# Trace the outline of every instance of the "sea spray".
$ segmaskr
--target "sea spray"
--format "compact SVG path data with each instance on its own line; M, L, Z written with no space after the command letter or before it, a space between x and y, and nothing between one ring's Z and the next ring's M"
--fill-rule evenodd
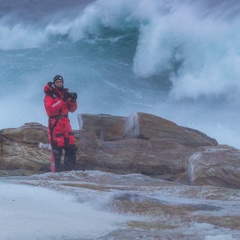
M43 86L57 74L63 75L65 80L65 87L78 93L79 108L77 113L70 116L74 128L78 129L77 114L82 112L98 114L103 113L127 116L136 111L151 113L166 118L186 127L194 127L217 139L221 143L225 143L239 148L240 134L237 121L240 117L238 110L240 91L239 86L240 72L238 67L240 63L240 35L238 31L239 8L240 4L236 1L226 1L222 0L217 2L201 1L163 1L154 0L150 2L145 0L138 1L134 0L130 1L123 0L115 1L100 0L98 1L75 1L70 5L63 1L53 1L47 4L34 1L28 4L11 1L7 3L2 2L0 13L0 47L1 55L0 59L1 83L0 95L1 104L0 113L2 117L0 128L19 127L26 122L35 121L47 125L47 119L43 106Z

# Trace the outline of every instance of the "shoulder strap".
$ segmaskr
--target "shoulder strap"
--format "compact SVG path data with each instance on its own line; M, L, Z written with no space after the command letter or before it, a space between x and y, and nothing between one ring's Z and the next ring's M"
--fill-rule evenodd
M48 95L49 97L53 98L53 92L52 91L48 91L45 93L47 97Z
M50 127L49 131L50 129L51 143L53 140L53 133L54 129L59 121L61 117L62 109L60 109L59 112L58 116L55 118L56 120L54 124L52 125L50 117L49 120L49 129Z

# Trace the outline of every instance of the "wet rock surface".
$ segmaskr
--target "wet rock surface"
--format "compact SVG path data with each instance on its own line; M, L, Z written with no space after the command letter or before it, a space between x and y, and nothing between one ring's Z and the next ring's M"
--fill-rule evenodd
M163 239L178 240L182 239L187 240L194 239L198 240L207 239L214 239L217 237L224 239L240 239L240 229L239 225L240 215L240 191L236 189L210 186L189 186L182 184L154 178L138 174L130 174L122 175L97 171L70 171L72 172L52 173L48 173L16 178L8 177L1 180L10 183L28 185L47 188L63 193L73 195L75 200L80 203L85 203L103 211L129 216L129 220L118 226L117 229L97 238L98 240L123 239Z
M75 131L76 144L78 148L76 170L98 170L120 174L138 173L161 179L182 183L189 185L204 185L221 186L239 189L240 185L240 151L230 146L224 145L218 145L216 140L197 130L179 126L175 123L154 115L143 113L134 113L127 117L102 114L95 115L91 114L79 114L78 117L80 129ZM50 165L51 151L47 137L47 127L37 123L28 123L18 128L0 130L0 176L17 175L31 175L35 173L42 173L50 171Z

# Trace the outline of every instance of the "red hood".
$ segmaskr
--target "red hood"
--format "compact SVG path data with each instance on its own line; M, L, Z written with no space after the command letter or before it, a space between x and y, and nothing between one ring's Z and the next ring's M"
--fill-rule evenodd
M44 93L47 93L48 91L52 92L52 88L48 85L45 85L44 88Z
M55 91L59 91L55 88L50 87L47 83L44 87L44 93L51 92L55 93ZM68 88L64 88L64 91L68 91L69 89Z

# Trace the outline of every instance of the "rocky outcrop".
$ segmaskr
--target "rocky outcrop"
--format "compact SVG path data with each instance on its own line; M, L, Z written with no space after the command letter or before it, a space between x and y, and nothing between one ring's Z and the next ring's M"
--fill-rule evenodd
M43 171L48 169L47 165L48 165L50 151L49 146L47 142L47 127L37 123L28 123L18 128L3 129L0 133L0 167L2 175L7 171L8 175L10 172L17 175L22 174L29 174ZM41 145L41 143L45 143L45 146Z
M174 123L168 120L153 115L141 113L135 113L126 118L125 123L125 136L128 138L156 139L164 141L173 141L185 146L196 147L212 145L217 145L216 140L210 138L198 131L194 131L193 129L189 129L181 127Z
M188 174L190 183L193 185L214 185L227 187L238 188L240 187L240 150L238 150L229 146L223 145L213 147L202 147L189 158Z
M197 130L179 126L175 123L154 115L143 113L134 113L127 117L102 114L95 115L91 114L78 114L78 120L80 129L75 131L76 142L78 149L76 170L98 170L122 174L131 173L139 173L167 180L175 181L195 185L207 184L240 188L240 172L238 172L240 159L239 150L226 146L218 145L216 140ZM5 129L1 131L0 140L0 174L19 174L29 174L49 171L51 152L48 144L47 135L47 128L37 123L28 123L23 126L15 129Z
M79 161L85 169L91 170L94 169L119 173L132 173L136 172L152 176L158 176L164 179L183 181L187 181L187 172L189 157L195 152L197 147L208 146L213 146L217 145L216 140L212 139L200 132L186 129L170 121L153 115L142 113L135 113L127 117L119 117L101 114L102 115L96 115L82 114L78 116L79 124L82 136L79 137L79 149L80 159L85 159L85 161ZM87 151L88 155L84 155Z

